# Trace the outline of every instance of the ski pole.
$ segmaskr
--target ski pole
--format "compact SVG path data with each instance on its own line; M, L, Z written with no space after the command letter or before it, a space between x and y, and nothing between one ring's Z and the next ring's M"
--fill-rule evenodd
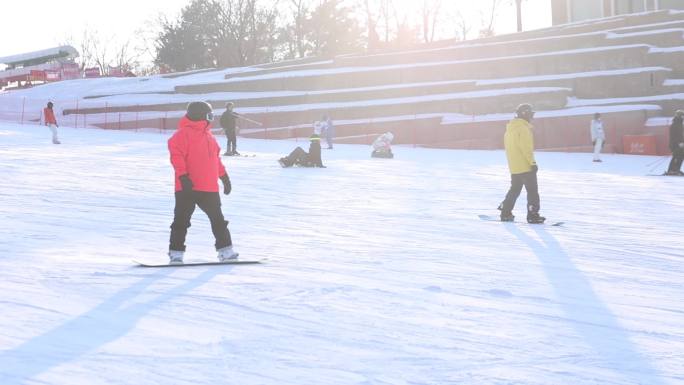
M649 167L657 163L659 163L658 164L662 162L664 158L668 158L670 156L668 155L664 155L651 162L646 165L646 167Z
M669 156L662 156L654 165L652 162L652 167L651 167L649 172L651 173L655 172L655 169L659 167ZM650 165L649 166L650 168Z
M258 125L259 126L263 126L263 124L259 122L248 118L242 115L237 115L238 118L251 122Z

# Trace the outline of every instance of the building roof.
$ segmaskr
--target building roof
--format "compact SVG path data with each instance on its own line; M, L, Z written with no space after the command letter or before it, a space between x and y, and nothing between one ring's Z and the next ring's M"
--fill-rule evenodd
M16 64L33 61L44 59L46 61L50 59L64 57L78 57L79 55L78 51L74 48L68 45L58 47L15 55L0 57L0 63L5 64Z

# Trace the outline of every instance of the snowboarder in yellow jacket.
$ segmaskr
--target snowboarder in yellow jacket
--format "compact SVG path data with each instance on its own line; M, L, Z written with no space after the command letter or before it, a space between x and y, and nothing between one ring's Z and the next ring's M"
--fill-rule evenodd
M504 137L504 142L508 164L511 175L511 186L504 200L499 206L501 221L514 221L512 211L524 185L527 193L527 223L539 224L544 222L545 218L539 215L540 203L537 180L538 167L534 157L534 140L532 132L533 127L530 123L534 115L531 104L520 104L516 110L516 118L512 119L507 125Z

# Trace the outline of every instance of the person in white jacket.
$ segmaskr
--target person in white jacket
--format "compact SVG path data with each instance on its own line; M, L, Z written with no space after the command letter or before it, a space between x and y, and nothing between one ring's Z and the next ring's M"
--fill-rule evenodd
M372 152L371 157L384 158L393 158L393 154L391 148L391 143L394 139L394 135L390 132L386 132L378 137L372 144L373 151Z
M604 144L605 140L605 133L600 113L595 113L592 121L590 126L592 143L594 147L593 158L593 162L603 162L600 158L600 154Z

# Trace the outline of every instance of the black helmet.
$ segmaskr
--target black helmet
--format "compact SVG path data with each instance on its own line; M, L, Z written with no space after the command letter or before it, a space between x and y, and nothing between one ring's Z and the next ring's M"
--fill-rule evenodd
M48 108L53 108L53 104L52 102L48 102L47 105Z
M200 121L204 120L208 121L212 121L213 119L212 107L208 103L204 102L192 102L188 104L187 109L186 115L189 120L194 121Z
M526 119L524 120L529 120L533 117L534 113L533 109L531 104L525 103L519 105L516 109L516 116L519 118Z

